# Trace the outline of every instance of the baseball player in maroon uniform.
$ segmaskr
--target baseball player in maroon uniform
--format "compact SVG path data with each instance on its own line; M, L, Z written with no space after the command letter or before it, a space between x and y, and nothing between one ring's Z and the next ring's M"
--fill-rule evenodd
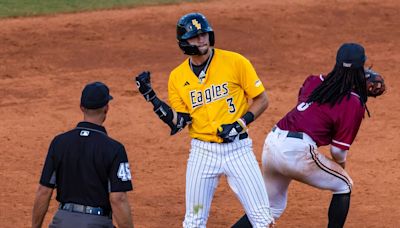
M272 128L265 141L262 158L263 171L273 217L277 220L285 210L287 203L287 194L289 185L292 180L296 180L323 190L330 190L333 194L328 213L329 220L328 228L343 227L348 213L350 202L350 196L353 183L345 169L345 165L347 153L357 134L366 109L367 93L364 66L366 57L363 46L353 43L345 43L338 49L335 67L328 75L311 75L305 81L299 92L297 105ZM317 147L330 145L331 159L320 153ZM232 227L251 227L245 215Z

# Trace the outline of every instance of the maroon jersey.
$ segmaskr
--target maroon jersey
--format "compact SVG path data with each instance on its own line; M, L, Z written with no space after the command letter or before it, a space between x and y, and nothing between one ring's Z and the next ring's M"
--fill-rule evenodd
M355 138L359 129L362 120L364 116L365 108L361 102L358 94L352 92L350 98L344 97L340 103L336 103L332 108L330 104L319 104L314 102L306 103L309 96L315 88L321 84L324 79L322 75L318 76L310 75L304 82L299 92L298 102L296 107L294 108L276 124L280 129L299 132L304 132L307 134L316 142L317 146L322 146L331 144L344 150L348 150Z

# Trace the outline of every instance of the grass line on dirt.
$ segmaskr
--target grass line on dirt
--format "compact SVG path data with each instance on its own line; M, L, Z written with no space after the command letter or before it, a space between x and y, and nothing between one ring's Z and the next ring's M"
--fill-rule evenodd
M177 3L182 2L198 2L201 0L5 0L0 2L0 18L11 17L30 16L47 15L51 14L75 12L97 10L104 9L125 8L146 5L169 4Z

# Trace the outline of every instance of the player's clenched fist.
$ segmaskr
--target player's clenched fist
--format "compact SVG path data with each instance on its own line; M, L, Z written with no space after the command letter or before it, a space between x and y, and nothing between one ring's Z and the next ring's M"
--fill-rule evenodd
M137 87L138 87L139 91L144 97L148 102L152 100L157 96L151 86L150 76L150 72L146 71L145 71L141 73L135 78Z

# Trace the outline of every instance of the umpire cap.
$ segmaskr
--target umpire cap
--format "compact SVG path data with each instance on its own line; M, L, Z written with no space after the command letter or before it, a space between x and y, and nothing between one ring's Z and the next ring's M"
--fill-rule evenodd
M92 82L94 83L90 83L85 86L82 92L81 101L81 106L88 109L97 109L102 107L108 104L109 101L114 98L109 94L109 89L104 83L100 82Z

